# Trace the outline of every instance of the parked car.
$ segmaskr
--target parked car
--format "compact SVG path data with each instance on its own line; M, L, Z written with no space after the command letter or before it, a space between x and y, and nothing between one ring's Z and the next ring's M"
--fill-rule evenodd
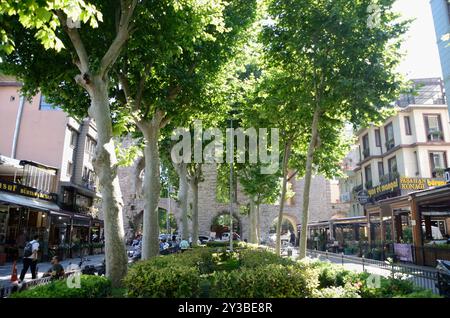
M199 237L198 237L201 244L206 244L209 240L210 242L210 238L207 236L199 235Z
M230 237L230 233L228 232L224 232L223 234L222 232L222 236L221 239L216 239L216 241L229 241ZM237 240L240 241L240 237L236 232L232 233L234 234L233 240Z

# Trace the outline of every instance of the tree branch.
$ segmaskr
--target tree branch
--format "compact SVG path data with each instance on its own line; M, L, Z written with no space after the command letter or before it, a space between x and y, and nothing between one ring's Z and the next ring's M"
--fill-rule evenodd
M127 40L129 36L129 32L130 22L135 8L138 0L132 0L130 4L127 0L121 0L121 12L120 19L116 36L112 43L103 57L101 61L99 71L99 75L103 78L107 73L118 57L123 46L123 45Z
M83 42L76 28L69 28L67 25L67 18L65 14L61 10L57 10L56 13L61 24L64 29L68 35L74 47L78 57L79 61L76 61L75 63L79 69L82 74L85 74L89 72L89 60L87 52Z

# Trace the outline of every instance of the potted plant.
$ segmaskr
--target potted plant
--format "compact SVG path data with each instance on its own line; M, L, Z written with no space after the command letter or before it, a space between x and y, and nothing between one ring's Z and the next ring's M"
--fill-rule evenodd
M382 250L379 248L373 248L372 251L372 258L375 260L381 260L382 256Z

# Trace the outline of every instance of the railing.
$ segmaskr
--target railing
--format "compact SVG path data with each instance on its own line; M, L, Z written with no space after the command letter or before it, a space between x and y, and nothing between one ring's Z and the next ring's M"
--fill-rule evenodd
M61 277L56 279L51 277L52 276L40 278L25 282L20 285L15 285L5 286L1 288L0 289L0 298L8 298L12 294L16 292L20 292L34 287L50 284L52 282L56 280L60 280L65 279L81 271L79 270L75 270L73 271L67 272L62 276Z
M321 260L325 260L345 266L345 264L353 264L361 266L362 271L372 272L378 274L382 273L385 276L395 277L396 274L400 274L407 279L413 282L416 286L432 290L432 293L439 294L439 291L436 285L438 279L437 272L434 268L426 268L422 267L391 262L381 261L371 259L367 259L363 257L358 257L328 252L324 252L315 250L308 250L308 255Z

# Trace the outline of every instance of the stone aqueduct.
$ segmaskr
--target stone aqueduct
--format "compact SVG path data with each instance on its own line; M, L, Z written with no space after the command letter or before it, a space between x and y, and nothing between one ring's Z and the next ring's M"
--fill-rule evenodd
M127 238L133 235L134 231L131 224L136 224L142 221L142 214L144 205L141 198L142 188L142 183L136 172L142 170L143 161L140 157L132 166L120 168L118 173L124 201L124 222ZM215 164L204 164L202 169L204 181L199 184L199 234L209 236L213 220L218 214L229 213L230 205L219 203L216 198L217 171ZM337 186L323 177L317 175L312 182L310 200L310 222L327 220L337 213L344 213L348 207L337 202L335 198ZM294 227L300 223L302 210L303 180L292 178L290 182L295 195L285 203L284 217L290 221ZM261 205L260 210L260 231L262 240L267 238L271 225L278 215L279 205ZM238 186L237 197L237 204L233 205L234 214L240 222L241 238L246 239L249 235L249 218L239 214L239 207L249 202ZM175 200L171 199L171 212L175 216L179 229L181 225L181 212ZM160 198L159 207L168 211L169 202L167 198ZM189 192L189 202L193 201Z

